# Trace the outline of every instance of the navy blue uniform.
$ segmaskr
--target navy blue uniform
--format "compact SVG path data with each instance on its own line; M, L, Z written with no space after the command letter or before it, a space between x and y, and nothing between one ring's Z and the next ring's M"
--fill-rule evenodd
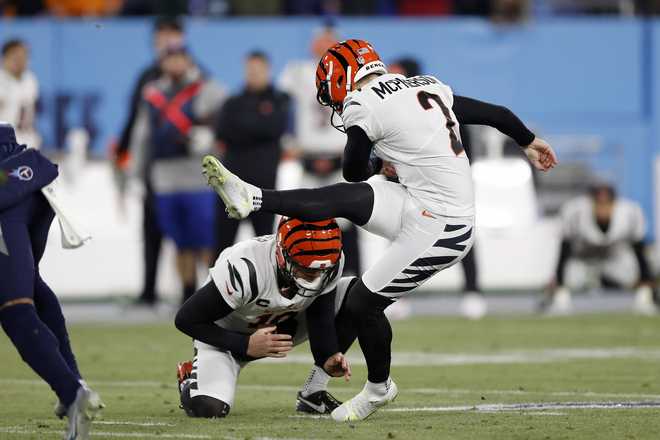
M39 152L16 144L13 129L7 125L0 125L0 324L26 363L51 386L66 409L75 399L81 377L71 348L60 305L55 295L39 274L39 263L45 251L48 233L55 214L40 190L54 180L58 174L57 167Z

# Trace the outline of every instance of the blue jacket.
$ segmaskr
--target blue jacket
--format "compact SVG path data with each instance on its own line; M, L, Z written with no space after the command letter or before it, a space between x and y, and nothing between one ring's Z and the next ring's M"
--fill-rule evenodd
M13 143L0 144L0 213L5 210L21 202L56 179L58 175L58 167L36 150L26 148L26 146Z

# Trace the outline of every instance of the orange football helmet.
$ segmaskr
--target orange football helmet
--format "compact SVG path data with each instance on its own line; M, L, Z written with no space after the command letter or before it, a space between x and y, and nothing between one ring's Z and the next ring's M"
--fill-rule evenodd
M355 83L369 74L374 73L385 74L387 70L385 65L370 43L364 40L351 39L340 42L328 49L319 62L316 72L317 100L322 106L331 106L335 112L341 114L343 109L343 101Z
M313 296L321 293L338 272L342 249L342 239L341 230L335 220L331 219L315 222L304 222L298 219L283 217L278 224L276 243L276 257L279 273L291 287L296 287L297 293L302 296Z

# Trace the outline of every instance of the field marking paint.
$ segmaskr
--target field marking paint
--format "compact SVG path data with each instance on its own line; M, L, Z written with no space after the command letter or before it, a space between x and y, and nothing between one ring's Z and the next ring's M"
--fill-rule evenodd
M548 363L559 362L571 360L597 359L629 358L655 360L660 360L660 349L656 348L626 347L599 348L589 347L585 348L566 348L535 350L508 351L485 353L439 353L417 352L392 352L392 366L451 366L472 365ZM263 363L312 364L313 360L310 354L293 354L281 359L269 358L257 361ZM364 357L349 356L350 362L356 365L365 365Z
M660 409L660 401L656 402L588 402L540 403L523 403L505 404L501 403L493 404L469 405L425 407L416 407L388 408L381 410L385 412L488 412L521 412L551 410L570 410L593 409L611 409L615 410L626 409Z
M96 425L128 426L149 427L173 427L177 426L176 424L163 422L142 422L122 421L102 420L98 420L93 422L95 426Z
M92 431L91 434L92 437L100 436L122 438L161 438L184 439L207 439L242 440L244 437L223 436L219 437L216 435L212 436L203 434L155 433L131 432L114 432ZM15 426L10 427L0 427L0 433L20 435L56 435L61 436L64 431L50 430L30 430ZM256 440L304 440L306 439L271 437L264 437L258 436L256 437L250 437ZM98 422L93 423L98 425Z
M124 438L161 438L184 439L205 439L218 438L202 434L192 434L174 433L170 434L162 433L126 432L114 432L92 431L91 436L100 436ZM0 433L20 435L32 435L39 434L56 435L61 436L64 431L52 430L30 430L17 427L0 427Z
M443 388L423 387L425 388L405 388L402 392L415 394L438 395L469 395L473 394L490 395L524 395L563 397L578 397L648 399L660 400L660 394L644 393L628 393L581 391L542 391L490 389L483 390L479 389ZM167 384L156 381L91 381L90 384L96 387L103 388L168 388ZM285 392L296 392L300 390L300 386L257 384L239 384L238 389L266 392L272 391ZM35 379L6 379L0 379L0 385L24 385L47 386L43 381ZM351 387L340 388L341 391L358 391L363 388Z

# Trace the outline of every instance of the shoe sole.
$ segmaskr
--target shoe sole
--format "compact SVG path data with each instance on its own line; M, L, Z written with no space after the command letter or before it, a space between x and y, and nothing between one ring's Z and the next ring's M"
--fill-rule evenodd
M208 155L203 158L202 163L203 174L204 174L207 180L207 184L219 195L226 207L226 210L230 217L237 219L241 219L242 218L228 196L224 189L224 185L230 172L225 168L219 160L212 156Z

